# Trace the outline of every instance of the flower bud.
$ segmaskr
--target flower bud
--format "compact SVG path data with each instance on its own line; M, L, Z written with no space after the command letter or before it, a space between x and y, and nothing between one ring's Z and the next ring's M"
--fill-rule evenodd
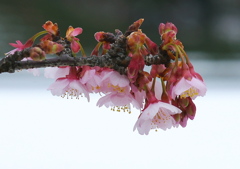
M30 51L30 58L35 61L40 61L45 60L46 56L45 53L41 48L37 47L33 47Z
M166 24L162 23L160 23L159 28L159 33L162 37L163 34L168 32L171 31L175 32L176 35L178 30L177 29L177 28L173 23L167 22Z
M40 44L40 46L46 53L47 54L53 54L61 52L64 48L62 45L55 42L53 42L49 40L44 40L46 41L42 41Z
M187 116L192 120L193 120L196 114L196 107L191 98L189 96L189 104L186 109Z

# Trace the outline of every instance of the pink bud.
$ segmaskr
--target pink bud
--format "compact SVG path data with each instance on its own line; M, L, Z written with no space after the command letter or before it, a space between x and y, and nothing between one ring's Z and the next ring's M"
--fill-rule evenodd
M75 42L77 41L72 41L70 45L71 49L72 49L73 53L78 53L81 48L79 44L80 43Z
M196 114L196 107L191 98L189 96L189 100L188 98L189 102L189 104L186 109L187 116L192 120L193 120Z
M101 41L101 40L103 37L104 32L96 32L94 35L95 38L98 42Z
M159 30L159 34L162 36L165 30L164 31L165 27L165 24L164 23L160 23L158 30Z
M33 47L30 51L30 56L32 60L36 61L40 61L45 59L46 57L45 53L41 48L37 47Z
M173 23L167 22L166 24L160 23L158 30L159 28L159 33L162 37L163 34L168 32L171 31L175 32L176 35L178 30L177 29L177 28Z
M48 40L44 40L46 41L42 41L40 44L40 47L48 54L53 54L61 52L64 48L62 45L55 42Z

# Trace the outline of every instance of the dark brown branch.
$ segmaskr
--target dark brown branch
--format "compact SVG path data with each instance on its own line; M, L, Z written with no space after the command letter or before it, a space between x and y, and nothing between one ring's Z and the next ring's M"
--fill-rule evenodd
M97 57L95 56L81 57L70 57L67 55L58 56L54 58L48 59L41 61L34 61L30 60L24 61L19 61L21 59L17 59L18 61L15 61L13 58L9 57L2 59L0 63L0 73L6 72L10 73L14 73L16 69L17 70L36 68L52 67L65 66L82 66L87 65L93 67L93 66L106 67L112 68L122 74L126 74L126 68L128 65L132 57L126 56L121 59L119 57L115 58L113 58L107 53L108 54ZM158 55L154 56L150 55L145 57L145 61L146 65L159 64L165 64L163 61L163 57ZM23 52L18 52L18 57L21 58L26 54L22 51ZM26 52L29 50L25 50Z
M106 67L111 68L117 71L121 74L126 74L126 70L129 63L131 59L128 55L126 49L127 49L126 40L126 36L122 34L118 29L116 32L117 33L116 37L110 36L106 37L105 40L109 40L110 37L112 47L105 55L99 56L77 57L73 57L71 49L68 42L65 40L57 40L56 42L63 45L66 48L61 52L57 54L60 55L54 58L48 59L41 61L34 61L30 60L22 61L22 59L29 57L31 48L27 48L21 51L18 51L11 55L0 60L0 73L6 72L13 73L17 70L36 68L52 67L65 66L82 66L87 65L93 67L93 66ZM163 64L167 67L170 62L169 56L165 52L160 51L158 55L153 56L151 55L145 56L145 65L159 64ZM135 27L134 30L129 30L130 32L135 30Z

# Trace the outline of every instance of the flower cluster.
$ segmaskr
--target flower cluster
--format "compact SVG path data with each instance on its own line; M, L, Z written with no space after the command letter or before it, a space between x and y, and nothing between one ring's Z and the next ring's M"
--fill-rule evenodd
M138 109L140 114L135 124L133 130L137 129L140 134L148 134L151 129L155 130L160 129L164 130L179 126L186 127L188 119L194 120L196 112L196 107L193 101L196 97L205 95L207 89L202 77L196 72L185 51L182 43L176 36L178 30L173 23L160 24L158 29L162 43L158 45L139 29L144 20L140 18L130 26L127 31L123 34L120 30L116 30L116 34L101 31L94 34L97 43L90 56L99 57L106 55L115 59L123 56L119 54L122 50L127 57L131 58L125 69L125 74L121 74L117 71L110 67L91 66L87 65L79 66L70 66L70 65L55 67L47 67L45 70L45 77L55 79L54 83L50 85L48 89L53 95L70 98L75 98L86 97L90 102L90 94L99 93L100 98L97 103L99 107L103 106L111 108L114 111L121 111L131 113L131 107ZM7 57L13 54L17 51L21 51L27 48L31 48L28 59L41 62L46 59L46 54L54 54L59 55L70 50L70 57L77 57L76 54L81 51L83 57L87 57L79 40L76 36L80 35L84 29L69 27L64 38L60 37L60 33L57 24L54 24L49 20L42 26L45 30L36 34L24 44L19 41L15 44L10 43L15 49L7 53ZM148 56L159 56L168 61L161 64L152 64L149 71L147 71L145 58ZM118 36L125 40L121 50L115 48ZM36 38L46 33L36 45L33 44ZM112 54L114 50L118 54Z

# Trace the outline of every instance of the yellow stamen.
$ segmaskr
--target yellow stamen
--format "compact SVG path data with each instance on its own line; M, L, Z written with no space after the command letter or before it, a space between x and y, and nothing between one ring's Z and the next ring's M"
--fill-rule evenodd
M61 96L63 99L66 95L67 99L71 98L72 100L75 96L76 99L79 99L79 96L83 97L81 92L80 94L77 89L70 89L68 90L63 94Z
M198 90L195 88L191 88L187 90L180 95L180 98L193 97L199 95Z
M130 114L131 113L130 106L129 108L126 104L125 106L115 106L111 107L111 110L113 111L122 112L120 111L127 112Z
M116 86L109 83L108 86L109 88L113 88L113 90L118 92L121 93L125 92L125 88L119 87L117 84Z

